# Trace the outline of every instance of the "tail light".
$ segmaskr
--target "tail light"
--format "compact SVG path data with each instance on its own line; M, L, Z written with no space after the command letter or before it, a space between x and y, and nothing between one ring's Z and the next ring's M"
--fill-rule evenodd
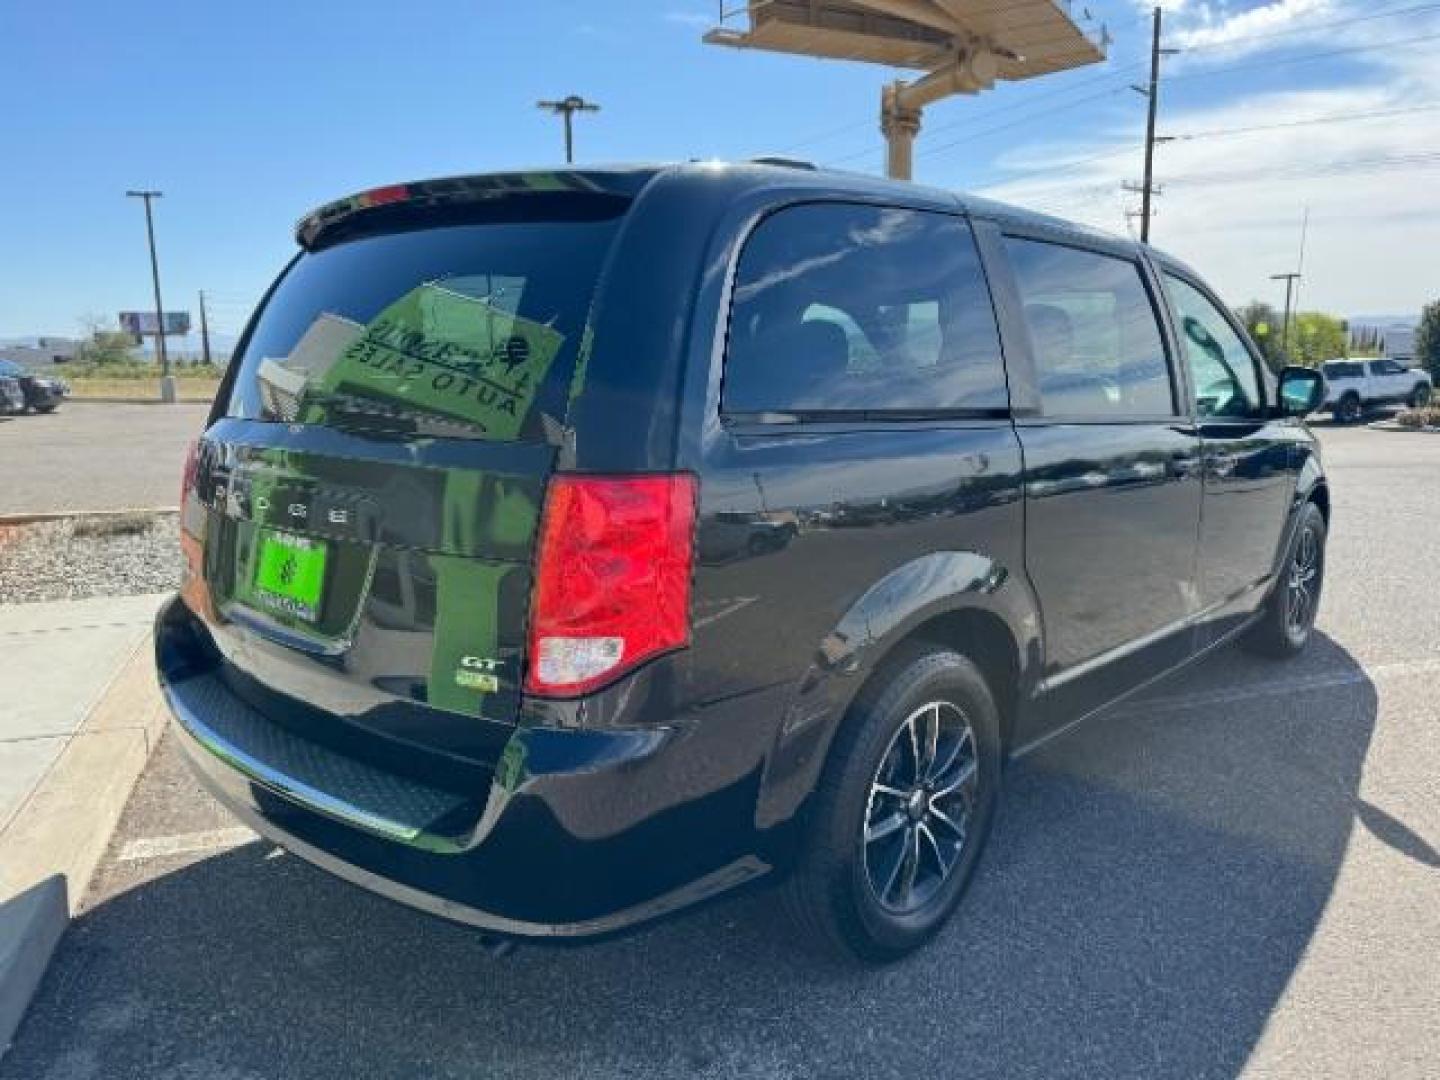
M541 525L535 588L531 614L526 692L547 696L572 696L596 688L655 655L686 646L689 639L689 600L694 544L696 479L684 474L613 477L562 475L552 478Z
M197 473L198 461L199 439L192 439L188 445L183 468L180 495L180 504L182 511L190 493L195 485Z

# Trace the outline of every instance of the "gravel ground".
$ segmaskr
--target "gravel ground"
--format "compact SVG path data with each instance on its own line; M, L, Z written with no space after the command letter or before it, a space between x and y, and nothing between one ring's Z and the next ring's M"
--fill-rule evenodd
M150 593L177 588L180 563L177 515L164 514L102 519L71 519L41 523L0 530L0 604Z

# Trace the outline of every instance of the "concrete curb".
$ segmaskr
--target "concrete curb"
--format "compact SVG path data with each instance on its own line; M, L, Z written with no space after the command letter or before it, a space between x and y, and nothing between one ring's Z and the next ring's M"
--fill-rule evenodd
M133 516L154 516L176 514L180 511L178 507L144 507L129 509L107 510L93 510L47 511L5 514L0 514L0 528L26 525L60 520L77 519L96 519L100 520Z
M1440 434L1440 428L1418 428L1405 426L1393 421L1377 421L1365 425L1369 430L1416 434Z
M89 404L94 403L127 404L140 405L212 404L213 398L178 397L175 401L164 401L158 397L154 398L130 398L114 396L95 397L85 396L78 397L72 396L65 399L69 403Z
M132 790L164 730L167 713L154 674L150 638L147 633L129 656L47 774L0 838L0 1056L7 1049L42 978L57 943L85 895Z

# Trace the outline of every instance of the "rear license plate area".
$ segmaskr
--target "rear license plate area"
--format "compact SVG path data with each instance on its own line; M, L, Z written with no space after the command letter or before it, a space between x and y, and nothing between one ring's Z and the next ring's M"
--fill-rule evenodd
M259 547L252 587L252 600L258 607L311 624L318 622L322 611L329 553L328 544L322 540L277 530L261 529L258 539Z

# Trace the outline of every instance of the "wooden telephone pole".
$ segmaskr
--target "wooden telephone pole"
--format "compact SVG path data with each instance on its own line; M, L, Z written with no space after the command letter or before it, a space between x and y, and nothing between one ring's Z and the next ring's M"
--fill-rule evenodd
M1154 153L1156 144L1170 140L1156 135L1158 111L1160 72L1160 64L1163 57L1175 54L1178 50L1166 49L1161 46L1163 12L1158 5L1153 12L1153 26L1150 73L1148 87L1135 86L1136 90L1148 98L1148 107L1143 181L1139 191L1142 197L1141 218L1141 241L1149 243L1153 213L1153 197L1160 192L1154 182Z

